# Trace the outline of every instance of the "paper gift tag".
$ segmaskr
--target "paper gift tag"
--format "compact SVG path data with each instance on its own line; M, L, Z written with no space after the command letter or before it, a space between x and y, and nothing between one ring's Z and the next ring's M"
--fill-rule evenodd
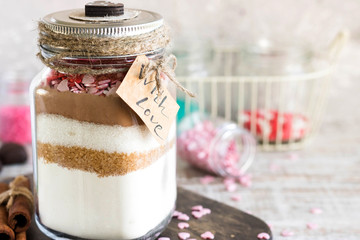
M144 122L150 131L160 144L164 144L166 142L170 128L175 120L179 107L175 100L167 89L163 87L161 96L158 97L156 85L155 74L148 78L140 79L140 73L144 67L148 65L149 60L144 54L136 58L120 86L116 92L138 115Z

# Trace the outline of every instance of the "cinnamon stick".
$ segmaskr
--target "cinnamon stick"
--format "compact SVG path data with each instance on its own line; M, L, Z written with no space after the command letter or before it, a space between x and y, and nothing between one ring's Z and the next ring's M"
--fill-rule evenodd
M20 232L22 233L17 233L16 236L16 240L26 240L26 232Z
M25 232L30 226L31 221L32 213L31 211L33 207L32 204L28 198L22 195L19 195L15 197L12 205L9 209L8 223L9 225L16 233ZM19 187L25 187L29 189L30 191L30 182L28 178L24 178L24 181L20 181L14 186Z
M13 240L15 239L15 235L13 230L12 230L8 224L8 213L5 206L4 205L0 205L0 239L3 240ZM8 190L9 189L8 184L2 183L0 183L0 193L2 193Z

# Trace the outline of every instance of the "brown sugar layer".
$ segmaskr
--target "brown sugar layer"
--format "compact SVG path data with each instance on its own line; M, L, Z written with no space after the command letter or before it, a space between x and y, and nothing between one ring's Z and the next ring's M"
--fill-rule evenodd
M69 118L81 121L107 125L118 125L125 126L140 125L144 124L134 111L117 95L106 96L99 96L91 94L82 93L78 94L67 91L65 92L60 92L54 89L50 89L49 87L40 87L35 90L35 108L37 114L43 113L56 114Z
M54 145L46 143L37 142L37 154L39 158L45 159L45 163L55 163L62 167L69 169L75 169L95 173L100 177L115 176L123 175L141 169L145 168L150 165L169 151L173 146L175 142L175 138L173 140L162 146L153 150L138 153L136 152L128 154L126 153L107 153L109 152L95 150L82 147L73 146L69 147L60 145Z

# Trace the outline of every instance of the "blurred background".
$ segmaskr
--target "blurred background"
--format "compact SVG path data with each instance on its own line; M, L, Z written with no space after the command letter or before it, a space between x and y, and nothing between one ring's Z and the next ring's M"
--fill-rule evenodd
M188 114L199 111L225 120L237 122L239 126L250 131L258 143L256 158L249 172L252 177L254 184L251 190L243 188L239 190L245 200L240 203L233 202L219 179L207 186L199 181L205 174L178 160L177 180L181 186L238 208L249 211L274 224L274 234L280 235L280 230L291 228L298 233L293 239L329 239L359 239L360 185L359 169L360 151L360 110L360 67L360 0L354 0L180 0L122 0L126 8L137 8L160 12L171 27L173 38L172 51L178 58L177 79L197 94L197 98L192 100L180 93L178 99L181 109L178 115L179 122ZM83 7L88 0L22 0L10 1L0 0L0 143L13 141L26 145L29 153L31 138L29 128L30 122L27 91L29 83L42 67L42 63L37 58L37 22L41 17L56 11ZM6 166L0 174L0 179L33 172L30 160L23 166ZM310 232L305 225L305 219L316 221L320 226L318 232ZM316 217L309 215L309 208L320 205L324 210L324 214ZM188 161L193 164L199 159Z
M298 40L302 43L311 43L314 48L325 48L339 30L345 28L350 29L354 40L359 36L359 17L360 3L355 0L342 1L334 0L312 0L291 1L275 0L271 1L261 0L249 1L229 0L223 1L217 0L175 1L155 0L151 1L139 0L135 1L123 0L125 6L129 8L138 8L151 10L161 13L172 28L175 41L175 48L194 48L198 51L206 51L206 47L217 45L228 45L237 46L267 39L281 42ZM65 0L61 1L51 0L19 0L15 1L1 1L0 14L1 18L0 53L2 57L0 61L0 71L2 75L12 71L23 71L31 77L41 68L40 62L34 57L37 52L36 42L37 38L37 21L43 16L51 12L75 8L81 8L89 1L83 0Z
M330 101L345 92L356 89L355 78L348 77L358 73L351 71L353 65L349 65L351 57L340 58L346 51L354 53L360 39L360 2L355 0L342 1L334 0L305 0L295 1L273 0L256 0L252 1L226 0L169 1L161 0L146 1L142 0L132 1L124 0L125 7L151 10L162 14L172 30L173 42L170 49L178 58L177 77L180 82L197 94L197 99L190 99L182 94L178 94L178 102L181 107L178 117L178 121L193 112L205 113L213 117L219 117L236 122L255 136L261 150L287 150L302 149L318 132L322 122L331 111L325 109L330 95ZM0 95L0 141L7 142L29 143L32 139L28 128L30 120L28 113L28 87L31 80L43 67L37 56L37 22L45 15L57 11L75 8L83 8L88 1L84 0L37 0L31 1L19 0L17 1L2 1L0 11ZM335 71L338 66L349 69L344 71ZM357 105L355 101L347 100L352 103L345 106ZM338 110L347 109L342 106Z

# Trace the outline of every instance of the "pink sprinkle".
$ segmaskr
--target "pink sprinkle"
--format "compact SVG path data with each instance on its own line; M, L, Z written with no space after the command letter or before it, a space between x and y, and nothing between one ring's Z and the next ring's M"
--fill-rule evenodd
M318 228L318 224L314 223L308 223L306 224L308 229L313 230Z
M321 214L323 212L322 209L318 208L311 208L310 211L312 214Z
M203 215L203 213L198 211L192 211L192 215L197 219L201 218Z
M250 187L252 185L251 176L252 175L244 175L240 177L239 176L239 180L238 178L240 184L245 187Z
M273 229L273 225L270 223L267 224L272 231Z
M191 209L194 211L200 211L204 208L203 207L202 205L196 205L195 207L194 205Z
M205 176L200 179L200 183L204 185L206 185L214 181L215 179L214 177L210 175L207 175Z
M258 239L265 240L269 240L270 239L270 235L268 233L262 232L263 233L259 233L257 236Z
M175 210L172 216L173 217L177 217L181 215L182 213L178 211Z
M186 232L180 232L179 234L178 232L178 236L181 240L185 240L189 238L190 236L190 234Z
M84 75L84 76L82 80L82 83L85 84L90 84L94 82L95 80L96 79L92 76L88 74Z
M236 195L231 196L231 199L234 201L241 201L241 195L240 194L236 194Z
M69 91L68 82L68 80L62 80L57 87L57 90L61 92Z
M287 230L285 230L281 232L281 236L285 237L289 237L294 235L294 232Z
M98 85L101 85L106 84L106 85L112 81L108 79L107 80L103 80L98 82Z
M189 224L185 222L182 222L178 223L178 228L180 229L184 229L189 228Z
M223 182L225 186L227 185L234 184L235 183L235 179L233 178L227 177L225 178L224 178Z
M74 82L76 86L79 90L83 90L83 87L81 86L76 82Z
M162 237L158 238L158 240L170 240L170 238L166 237Z
M102 90L107 88L108 86L108 84L101 84L103 85L99 85L98 84L97 89L102 89Z
M210 214L211 212L212 211L208 208L203 208L200 212L204 215Z
M99 90L96 88L89 88L88 91L89 94L94 94Z
M227 191L229 192L233 192L236 191L237 187L238 186L234 183L235 184L230 184L225 186Z
M184 213L180 214L177 218L178 220L187 221L191 218L186 214L182 214Z
M206 239L214 239L214 235L210 232L208 231L206 232L202 234L201 233L201 238Z

